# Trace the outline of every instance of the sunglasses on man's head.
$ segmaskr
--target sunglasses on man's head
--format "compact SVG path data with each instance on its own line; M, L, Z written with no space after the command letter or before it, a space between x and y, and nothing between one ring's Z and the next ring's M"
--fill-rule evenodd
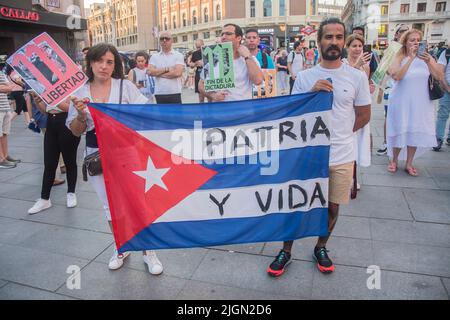
M160 37L160 41L168 41L172 39L169 37Z

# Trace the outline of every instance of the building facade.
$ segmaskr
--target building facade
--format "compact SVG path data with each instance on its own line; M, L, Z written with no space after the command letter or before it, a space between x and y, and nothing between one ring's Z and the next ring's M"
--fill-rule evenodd
M10 55L33 38L46 31L68 54L74 60L78 60L78 54L82 47L86 45L86 33L87 25L82 8L84 7L84 0L22 0L8 1L0 0L0 55Z
M382 48L387 45L387 41L393 39L395 31L400 24L404 24L412 28L418 29L422 31L424 35L424 39L430 44L436 44L450 40L450 0L384 0L350 0L342 17L347 22L352 19L352 26L365 26L366 30L366 41L371 44L380 46Z
M305 39L305 45L316 45L315 31L323 17L327 15L326 10L330 11L337 8L335 4L344 0L221 0L157 0L158 14L158 30L169 30L173 35L174 47L187 50L193 49L195 39L203 39L206 45L215 43L220 34L223 25L227 23L234 23L244 28L258 28L263 44L275 49L287 46L291 47L296 40ZM311 27L313 31L308 30L307 26Z
M141 50L156 50L157 42L154 36L156 4L154 0L106 0L105 3L95 3L90 5L88 20L89 38L92 45L104 42L112 44L117 47L119 51L135 52Z

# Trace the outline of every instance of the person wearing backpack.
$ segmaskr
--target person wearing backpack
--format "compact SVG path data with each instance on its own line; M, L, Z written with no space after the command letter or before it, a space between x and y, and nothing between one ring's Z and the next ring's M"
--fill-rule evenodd
M246 45L250 52L252 56L256 57L260 65L261 69L275 69L274 63L272 59L268 54L259 49L260 43L260 38L257 29L248 29L245 34L246 40Z
M437 115L436 128L436 132L437 146L432 148L435 151L440 151L444 140L444 137L446 124L450 114L450 62L449 64L450 56L450 47L441 52L438 61L438 65L441 69L441 72L444 73L444 79L440 82L445 92L444 96L439 100L439 106ZM446 145L450 146L450 125L449 130L446 141Z
M301 71L305 69L305 60L302 53L302 47L300 41L296 41L294 44L294 51L291 51L288 56L288 69L290 76L289 80L290 82L290 95L292 92L293 86L295 82L297 74Z

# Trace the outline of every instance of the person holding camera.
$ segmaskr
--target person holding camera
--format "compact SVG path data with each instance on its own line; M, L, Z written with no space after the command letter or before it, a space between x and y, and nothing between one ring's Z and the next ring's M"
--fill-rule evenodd
M148 64L149 56L145 51L141 51L136 53L135 57L136 67L130 70L128 74L128 80L134 83L141 93L151 101L153 101L153 95L151 91L150 84L151 78L150 80L148 75L146 65Z
M397 172L398 160L406 160L405 171L412 176L418 176L418 171L413 165L413 159L436 145L435 128L435 115L434 104L430 98L428 81L431 74L436 81L441 81L444 77L437 63L431 55L427 53L423 44L421 49L419 45L423 37L422 32L416 29L412 29L404 33L400 41L402 47L397 54L392 65L388 70L395 83L390 93L387 118L387 143L389 160L388 171L392 173Z

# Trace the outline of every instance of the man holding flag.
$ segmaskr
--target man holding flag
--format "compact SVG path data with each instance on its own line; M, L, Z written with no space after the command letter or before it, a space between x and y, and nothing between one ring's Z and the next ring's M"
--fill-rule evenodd
M341 57L345 42L345 25L337 18L326 18L320 25L318 32L318 39L322 60L320 64L310 69L297 73L292 94L321 91L333 92L334 96L330 122L331 126L331 142L329 168L328 221L328 234L319 238L312 257L317 261L319 270L324 273L334 272L334 266L327 254L328 250L325 247L337 221L340 204L345 204L349 202L349 194L352 182L355 154L353 145L354 133L368 123L370 119L370 108L371 100L367 78L363 72L343 63ZM293 240L284 242L283 248L269 267L267 271L271 276L281 276L284 272L286 267L291 261L291 252Z

